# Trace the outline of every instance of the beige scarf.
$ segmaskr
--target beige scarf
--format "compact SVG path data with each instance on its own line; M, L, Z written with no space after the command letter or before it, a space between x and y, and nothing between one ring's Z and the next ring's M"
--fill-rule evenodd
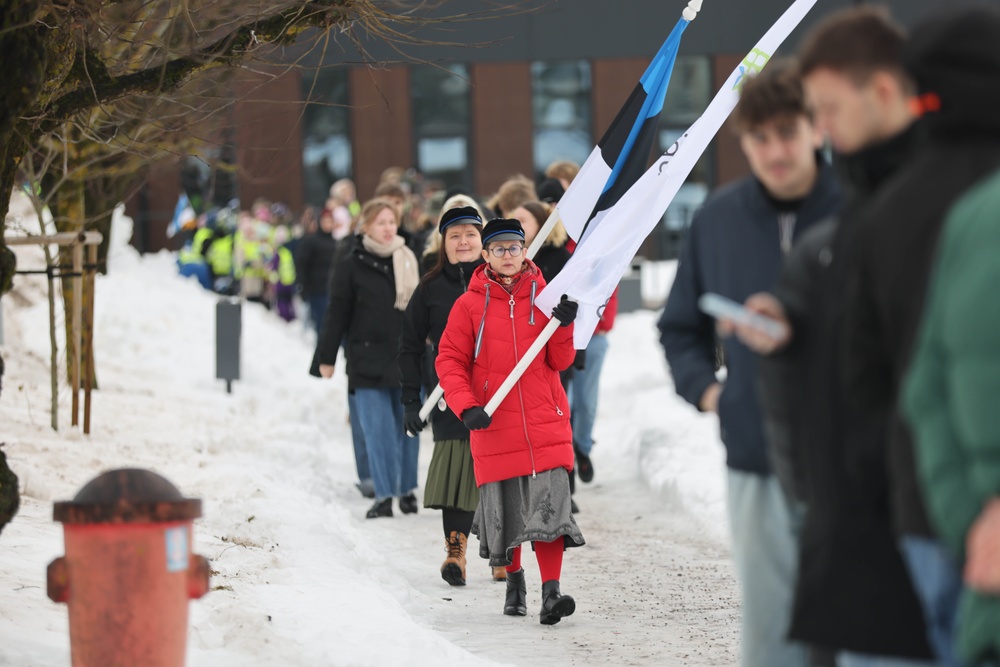
M414 254L405 244L405 240L397 235L391 243L385 244L377 241L364 234L363 239L363 246L369 252L379 257L384 258L392 257L396 296L394 307L400 311L404 311L412 295L419 283L418 263Z

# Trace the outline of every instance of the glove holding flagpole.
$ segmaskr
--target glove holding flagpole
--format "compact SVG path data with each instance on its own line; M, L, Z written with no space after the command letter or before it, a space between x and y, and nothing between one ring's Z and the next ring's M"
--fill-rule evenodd
M585 162L577 176L533 241L525 256L533 259L561 216L574 240L579 242L585 225L596 212L610 207L628 190L645 171L657 140L657 126L683 31L702 7L703 0L690 0L677 23L653 59L631 95L599 143ZM503 385L496 395L501 396L488 411L492 412L554 332L558 324L550 324L514 370L515 380ZM436 404L445 409L442 401L443 389L438 385L429 396L420 412L420 418L426 422ZM554 302L542 311L548 313L554 306ZM568 209L570 215L561 214Z

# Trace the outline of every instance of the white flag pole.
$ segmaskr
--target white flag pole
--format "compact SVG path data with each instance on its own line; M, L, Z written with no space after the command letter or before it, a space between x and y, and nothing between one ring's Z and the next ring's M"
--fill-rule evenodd
M419 415L422 421L427 421L434 407L443 396L445 392L439 383L431 393L421 409Z
M531 363L540 353L546 344L551 338L560 325L559 319L551 318L545 327L507 377L485 407L485 411L492 416L501 403L526 370Z

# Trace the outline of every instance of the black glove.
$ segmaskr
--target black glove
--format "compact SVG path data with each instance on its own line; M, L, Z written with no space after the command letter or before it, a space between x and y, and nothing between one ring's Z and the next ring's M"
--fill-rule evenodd
M586 366L586 350L577 350L574 361L572 367L577 370L581 371L585 370Z
M469 430L480 430L489 427L492 421L491 416L485 411L484 407L476 406L465 410L462 415L462 421Z
M556 319L560 322L560 326L564 327L568 326L573 322L577 315L578 309L578 304L568 299L567 295L564 294L558 304L553 308L552 317Z
M406 409L403 421L406 433L415 435L421 432L427 423L419 415L419 405L415 410Z

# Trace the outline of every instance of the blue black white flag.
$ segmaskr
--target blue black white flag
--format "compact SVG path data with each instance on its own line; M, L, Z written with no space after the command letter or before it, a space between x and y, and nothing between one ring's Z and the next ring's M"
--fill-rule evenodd
M557 206L559 216L571 237L578 242L598 223L602 213L613 206L643 174L649 165L657 139L658 126L667 90L677 56L682 34L690 21L681 17L657 53L620 111L586 161Z
M599 320L601 311L645 239L656 227L670 203L738 101L744 77L761 70L775 51L815 4L817 0L795 0L732 73L703 114L673 146L663 155L609 208L603 211L599 224L590 223L584 241L580 243L567 264L539 296L535 304L544 312L551 312L563 293L580 303L576 322L574 343L579 350L585 348ZM568 197L579 180L579 175L563 199Z

